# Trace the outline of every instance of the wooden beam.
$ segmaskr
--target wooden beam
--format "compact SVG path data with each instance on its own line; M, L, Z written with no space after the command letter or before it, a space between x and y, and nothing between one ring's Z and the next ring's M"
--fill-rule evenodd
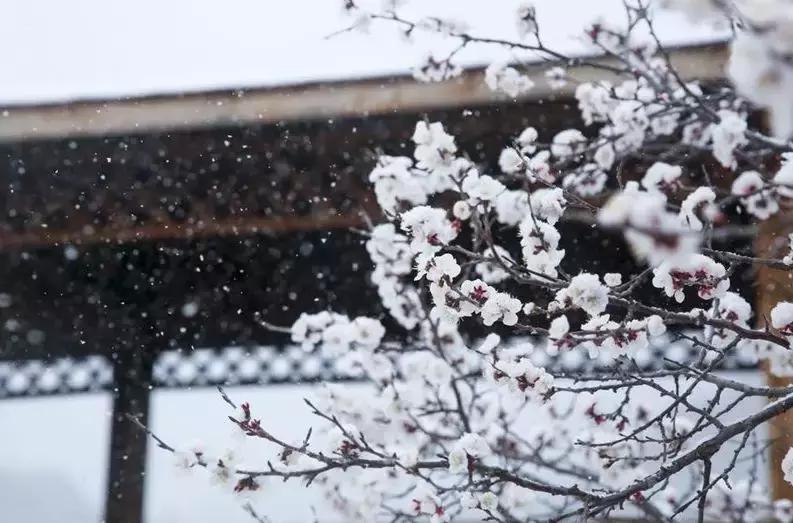
M770 451L770 482L773 499L793 499L793 485L784 480L781 465L782 460L787 452L793 445L793 410L774 418L769 424L770 436L773 441ZM760 326L765 325L771 309L780 301L793 299L793 274L789 271L773 269L767 266L760 266L757 270L756 281L756 315ZM793 231L793 211L788 211L763 222L759 225L755 248L757 256L780 258L785 255L789 243L787 235ZM767 372L766 375L768 384L775 387L789 386L793 383L790 379L777 377Z
M44 228L34 232L0 232L0 249L21 249L25 248L63 245L122 244L154 240L187 239L218 236L242 236L256 234L268 234L337 229L346 229L363 225L363 217L358 213L324 215L257 217L247 216L217 220L198 220L193 223L165 222L128 227L114 226L98 228L86 226L71 230L52 230Z
M156 351L130 346L122 349L115 353L114 370L114 396L111 429L111 441L109 455L109 471L105 510L105 522L110 523L143 523L143 494L144 490L147 435L127 419L128 414L136 417L145 425L148 421L152 367Z
M13 106L0 109L0 142L13 142L36 139L137 134L149 132L250 125L269 123L422 111L484 104L506 99L485 86L483 68L466 70L459 78L437 83L418 83L410 77L402 76L349 81L316 83L265 89L242 90L115 100L89 101L43 106ZM727 52L723 43L670 50L670 55L679 74L685 79L718 80L723 78ZM548 100L570 98L575 85L570 84L559 90L551 90L544 76L549 64L539 63L526 66L526 72L535 84L520 100ZM581 82L613 79L613 75L589 66L575 66L568 69L570 76ZM614 59L594 58L590 61L616 65Z

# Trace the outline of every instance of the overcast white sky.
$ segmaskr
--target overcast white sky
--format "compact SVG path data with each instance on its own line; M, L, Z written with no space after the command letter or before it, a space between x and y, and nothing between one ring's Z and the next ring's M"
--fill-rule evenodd
M0 37L0 105L157 94L224 88L284 85L308 81L341 79L405 73L436 45L424 38L411 44L398 36L395 30L375 25L370 34L350 33L326 40L325 36L351 23L342 15L341 0L139 0L131 2L100 0L26 0L0 2L0 18L4 22ZM621 0L535 0L546 41L569 51L581 48L576 41L583 28L597 18L622 20ZM465 21L479 34L516 37L514 15L518 0L413 0L404 11L412 16L441 15ZM715 34L702 26L692 27L680 14L659 14L659 26L666 41L677 43L712 39ZM503 51L476 47L460 57L464 65L478 65L503 57ZM381 0L368 0L377 7Z

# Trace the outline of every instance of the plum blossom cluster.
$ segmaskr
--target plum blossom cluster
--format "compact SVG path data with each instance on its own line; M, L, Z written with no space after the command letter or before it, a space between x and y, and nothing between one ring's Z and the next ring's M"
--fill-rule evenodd
M573 95L580 118L552 129L539 118L520 127L484 162L475 151L463 151L444 122L419 120L402 156L380 155L368 176L382 213L363 234L371 263L370 279L382 303L365 316L352 317L334 311L305 311L285 331L307 351L320 351L357 372L363 384L326 383L306 404L316 421L297 442L279 437L278 421L244 403L230 418L241 436L264 441L272 454L262 467L243 466L230 455L216 458L197 451L177 454L186 469L208 468L212 477L230 481L241 491L263 490L269 478L320 487L334 509L349 521L440 522L478 518L491 521L584 520L626 516L654 520L793 520L793 502L773 499L744 476L756 478L769 442L759 427L793 408L792 389L746 383L718 372L738 353L765 360L773 374L793 377L793 302L784 300L757 314L740 279L758 268L793 270L787 230L782 251L756 257L748 248L745 231L756 234L756 223L784 211L793 192L793 144L755 128L751 116L759 108L771 108L774 131L784 139L793 131L793 102L787 49L793 11L772 0L741 11L728 2L672 0L665 3L699 17L733 17L736 30L729 69L736 88L699 84L678 72L655 36L650 10L626 1L626 26L594 23L581 38L606 60L574 59L544 46L542 16L531 4L520 5L511 28L518 38L479 37L462 24L439 18L413 20L402 15L400 1L377 10L346 0L355 27L380 23L397 27L408 37L427 31L453 43L450 54L434 54L416 69L416 78L436 82L461 73L454 56L469 45L504 46L515 59L486 68L485 84L513 98L530 94L540 80ZM552 62L540 79L525 65L533 58ZM793 454L780 465L787 480L793 483ZM662 361L648 361L649 347L662 348ZM587 82L577 81L577 66L588 67ZM761 4L780 7L773 18ZM748 408L751 399L771 402Z

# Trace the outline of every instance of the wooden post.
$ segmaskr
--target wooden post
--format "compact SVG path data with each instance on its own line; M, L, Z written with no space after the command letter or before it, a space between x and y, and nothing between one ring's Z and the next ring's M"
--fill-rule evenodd
M154 354L141 347L133 347L125 346L118 351L114 363L114 397L112 418L108 484L105 511L105 523L141 523L143 519L143 493L144 485L147 435L126 418L126 413L138 416L143 423L147 423L149 407L149 400Z
M781 462L787 452L793 445L793 410L770 420L770 436L773 440L770 450L770 483L773 499L787 498L793 500L793 485L784 480L781 468ZM766 266L760 266L757 270L755 283L757 320L759 325L764 325L772 309L778 301L793 300L793 272L789 271L772 269ZM786 254L789 245L788 234L793 232L793 211L786 211L760 224L755 246L756 256L780 258ZM777 377L766 371L767 383L772 386L788 386L792 383L790 379Z

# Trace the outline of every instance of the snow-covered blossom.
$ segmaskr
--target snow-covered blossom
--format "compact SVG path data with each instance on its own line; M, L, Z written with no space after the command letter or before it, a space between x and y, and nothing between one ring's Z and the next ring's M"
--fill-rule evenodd
M515 263L512 259L508 251L498 245L497 244L483 252L483 256L490 258L497 258L501 263L494 261L483 261L476 264L475 269L482 279L489 283L498 283L505 280L509 277L509 273L502 265L503 262L507 267Z
M663 320L659 315L653 315L647 318L647 325L648 333L652 336L660 336L666 332L666 326Z
M614 102L610 92L611 85L604 83L597 84L589 83L582 83L576 89L575 94L582 117L587 125L591 125L592 123L606 121L610 112L614 106Z
M785 455L781 464L784 480L792 484L793 484L793 449L789 449Z
M462 200L455 202L452 211L454 217L458 219L464 221L471 217L472 211L470 205L465 201Z
M546 80L549 86L553 89L560 89L564 87L567 83L567 73L565 69L559 66L555 66L547 70L545 73Z
M713 155L723 167L731 168L735 166L734 150L748 141L745 135L747 124L745 119L733 111L725 110L721 110L719 113L720 122L712 128L711 135L713 147Z
M623 191L610 199L599 211L598 220L602 226L623 228L625 236L637 257L648 260L652 265L686 258L698 249L700 238L689 229L681 224L677 215L667 210L665 197L662 193L640 191L636 182L628 182Z
M541 397L553 388L554 377L542 367L538 367L527 358L519 357L514 359L506 358L499 359L493 363L488 376L496 383L507 388L510 392L524 397L535 398Z
M597 148L593 157L597 166L601 169L606 170L611 169L616 158L616 152L612 144L606 143Z
M547 189L539 189L531 193L529 201L534 217L545 221L551 225L556 224L563 215L567 202L564 196L563 190L559 188L549 188Z
M516 69L503 62L496 62L487 67L485 74L485 82L491 90L503 92L512 98L515 98L528 91L532 88L534 84L528 76L522 74Z
M653 270L653 286L663 289L667 297L674 297L677 302L681 303L685 299L684 288L688 286L696 287L699 298L706 299L712 299L722 296L729 287L730 282L726 275L726 270L724 266L708 257L700 254L695 254L673 263L668 261L662 263Z
M548 332L550 337L557 340L561 339L568 333L570 328L568 319L565 315L561 315L552 321Z
M793 338L793 303L784 301L776 304L770 313L770 316L772 327L790 338Z
M370 174L369 179L373 184L375 195L380 206L386 211L393 212L397 209L399 203L403 202L415 205L426 203L427 199L427 194L419 179L412 174L413 162L410 158L402 157L380 156L376 165Z
M538 28L536 17L536 10L533 4L529 3L523 3L518 8L516 13L517 17L517 30L520 37L524 38L528 36L537 34Z
M733 292L725 292L718 301L715 301L708 315L712 317L728 321L740 327L748 328L748 323L752 313L751 305L742 297L738 294ZM706 330L706 335L710 335L711 343L716 346L724 347L733 342L738 335L735 331L728 329L709 327Z
M614 108L611 113L610 118L612 122L612 128L616 137L614 141L614 146L617 151L622 153L632 151L638 149L644 142L647 129L649 125L649 120L644 103L637 100L620 101Z
M782 159L781 164L779 169L772 179L776 191L778 195L784 198L793 198L793 153L787 152L781 155Z
M502 171L507 174L513 174L522 171L526 165L526 161L522 155L513 147L505 147L502 151L499 158L499 166Z
M735 195L739 196L742 204L750 214L760 219L767 219L779 210L779 206L773 192L768 186L766 182L757 171L745 171L734 180L731 191Z
M488 175L476 176L478 175L469 175L463 180L462 187L463 191L469 196L469 203L473 205L479 202L492 202L506 189L502 183Z
M427 252L432 253L436 252L449 243L457 236L457 230L449 220L445 210L426 206L417 206L402 214L401 228L411 236L410 248L413 253Z
M446 277L453 279L460 274L461 268L453 256L449 253L440 256L432 257L431 255L421 254L417 257L417 271L416 280L426 277L429 282L438 282L441 278Z
M467 472L468 468L468 457L465 451L461 448L454 448L449 454L447 458L449 466L449 472L453 474L462 474Z
M528 160L527 178L532 181L540 180L547 183L553 183L555 180L555 174L550 163L550 158L551 152L547 150L543 150L538 152Z
M682 173L682 168L679 166L675 166L662 162L655 162L646 172L641 182L642 186L649 191L666 191L674 189Z
M385 334L385 329L380 321L375 319L361 316L356 318L352 321L353 335L353 341L363 348L369 349L373 349L379 346Z
M496 218L498 222L506 225L515 226L519 224L522 220L530 214L529 200L529 196L525 191L517 190L506 190L499 195L495 202L495 206Z
M498 292L489 297L482 307L480 314L485 325L489 326L500 320L504 325L511 326L516 324L518 319L517 315L520 311L522 307L522 303L517 299L506 293Z
M315 314L302 313L294 323L291 328L291 333L292 341L301 344L305 350L311 350L323 340L324 333L327 328L335 323L345 323L349 321L345 316L331 313L323 310L322 312Z
M417 162L418 167L429 170L447 168L449 167L457 150L453 137L445 132L442 123L436 122L428 124L424 121L418 121L412 139L416 145L414 152L414 156Z
M327 354L341 355L354 348L373 349L379 345L385 333L385 329L379 321L371 318L363 317L358 317L351 321L348 317L324 311L316 314L301 314L292 326L291 330L292 340L302 345L304 349L310 350L319 344Z
M237 461L236 453L230 449L226 449L218 456L207 460L210 474L210 480L214 485L227 486L231 484L235 478L235 473Z
M686 197L681 204L680 217L682 223L695 231L701 231L704 225L702 219L703 218L710 222L717 215L718 211L714 204L716 197L715 192L708 187L699 187Z
M571 279L569 286L556 293L556 300L561 303L571 302L575 306L580 308L592 316L598 315L605 310L608 304L608 288L600 282L598 276L590 273L581 273Z
M560 132L555 135L552 141L551 150L551 154L558 158L564 158L572 156L576 156L582 153L587 143L587 139L579 129L568 129Z
M601 167L594 163L587 163L564 177L563 184L565 190L575 193L580 196L585 197L597 195L602 192L605 187L608 177Z
M564 257L565 251L558 249L561 236L553 226L541 220L528 217L521 222L519 227L523 259L528 269L537 273L552 277L557 277L557 267Z
M420 515L426 515L430 517L430 523L444 523L450 521L443 507L441 500L434 491L433 487L424 481L421 481L410 494L409 497L413 514Z
M488 491L480 495L479 500L479 504L482 510L486 511L493 512L497 509L498 505L498 497L492 492Z

